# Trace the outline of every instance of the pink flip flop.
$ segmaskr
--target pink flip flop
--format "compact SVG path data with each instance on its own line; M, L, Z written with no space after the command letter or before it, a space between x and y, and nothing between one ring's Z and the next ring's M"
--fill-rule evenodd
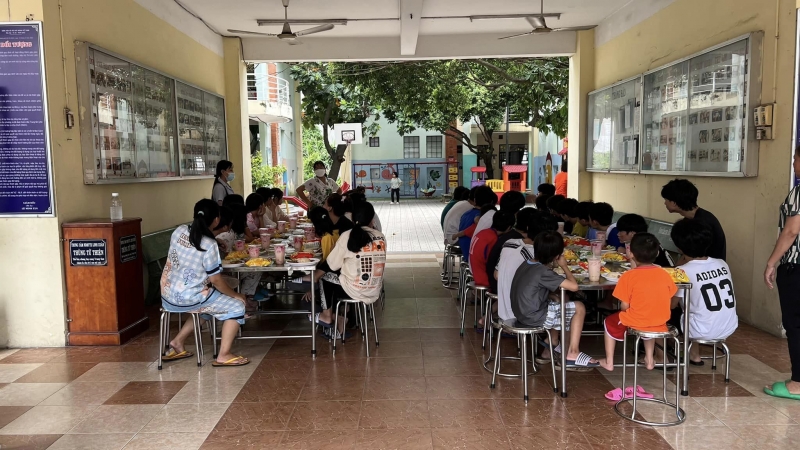
M618 401L622 399L622 391L620 388L616 388L605 394L605 398L614 401ZM648 399L654 398L653 394L646 392L642 386L636 385L637 390L636 394L637 398ZM633 387L628 386L625 390L625 398L633 398Z
M619 388L615 388L605 394L605 398L609 400L616 401L618 401L622 399L622 390Z

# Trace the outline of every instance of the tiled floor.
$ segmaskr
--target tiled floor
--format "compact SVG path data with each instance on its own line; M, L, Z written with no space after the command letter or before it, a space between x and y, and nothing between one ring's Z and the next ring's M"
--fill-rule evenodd
M708 366L692 369L690 397L680 400L689 417L683 426L660 429L636 426L618 417L603 394L622 382L620 372L568 373L569 397L563 400L553 393L549 365L529 379L529 404L522 403L520 381L499 379L495 390L489 389L490 375L480 366L485 356L480 337L470 326L462 339L457 330L459 314L453 292L440 287L437 255L431 254L390 254L386 280L387 308L377 313L380 343L367 360L360 336L347 341L333 356L328 343L318 339L318 357L312 361L306 339L237 343L235 350L253 360L249 366L237 368L196 367L195 360L166 363L162 372L155 367L157 336L154 329L121 348L72 348L11 350L0 352L0 446L4 449L337 449L718 449L792 449L800 442L800 403L766 397L760 390L766 383L787 378L788 362L785 342L744 324L729 341L733 354L731 383L725 384L721 373L713 373ZM248 322L246 330L288 335L307 329L307 318L273 317ZM660 371L645 373L639 383L652 393L660 390ZM647 419L667 418L664 411L645 403L639 413ZM582 347L593 355L601 353L600 339L585 337ZM504 354L516 350L513 341L503 339ZM505 372L518 369L512 364L503 364Z

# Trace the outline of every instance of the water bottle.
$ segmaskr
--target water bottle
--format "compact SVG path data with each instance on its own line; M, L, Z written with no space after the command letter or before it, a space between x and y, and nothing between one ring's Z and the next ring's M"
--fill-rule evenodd
M110 215L111 221L119 221L123 219L122 204L118 193L112 193L111 205L110 210Z

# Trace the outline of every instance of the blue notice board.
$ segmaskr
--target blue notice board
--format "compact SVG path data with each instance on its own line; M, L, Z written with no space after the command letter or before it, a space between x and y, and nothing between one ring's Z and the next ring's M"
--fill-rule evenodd
M50 142L47 113L47 106L41 21L0 23L0 217L53 217L54 213Z

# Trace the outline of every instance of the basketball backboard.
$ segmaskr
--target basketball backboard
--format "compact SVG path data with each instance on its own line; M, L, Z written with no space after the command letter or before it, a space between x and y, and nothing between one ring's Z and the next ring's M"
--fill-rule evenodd
M349 143L352 144L363 144L362 123L336 123L329 131L329 135L332 140L334 145L345 144Z

